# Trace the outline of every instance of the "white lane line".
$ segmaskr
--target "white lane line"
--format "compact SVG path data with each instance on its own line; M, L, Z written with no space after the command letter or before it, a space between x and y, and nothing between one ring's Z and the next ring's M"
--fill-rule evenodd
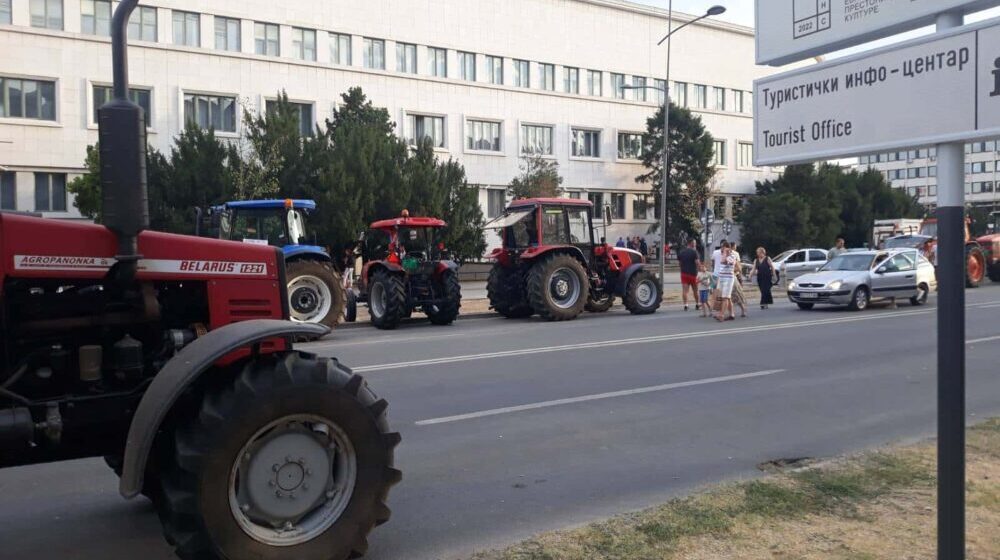
M578 350L672 341L708 337L815 326L829 325L931 314L933 310L875 314L855 317L761 325L757 326L655 336L615 340L606 340L564 345L467 355L451 356L403 362L354 367L353 371L358 373L464 362L478 360Z
M1000 341L1000 336L995 336L991 337L983 338L965 341L968 346L969 345L988 342Z
M633 389L581 396L488 410L458 415L418 421L414 424L418 426L425 426L442 424L487 417L593 401L658 392L690 387L708 385L769 376L786 373L786 370L768 370L763 371L660 385Z
M996 308L1000 307L1000 303L992 303L994 304L976 305L975 308L978 309L989 309Z

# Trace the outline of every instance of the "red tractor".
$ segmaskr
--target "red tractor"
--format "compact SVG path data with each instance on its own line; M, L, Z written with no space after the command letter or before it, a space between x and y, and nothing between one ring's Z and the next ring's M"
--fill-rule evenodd
M363 238L363 255L365 262L361 270L356 301L367 303L372 324L380 329L395 329L403 318L407 318L417 309L422 310L434 325L450 325L457 319L461 305L461 290L457 274L458 264L452 260L437 233L448 224L436 218L411 217L405 209L401 217L376 222L371 225L372 232ZM347 316L352 320L356 315L355 309L349 308ZM355 304L349 297L349 307Z
M885 248L910 248L922 250L932 261L936 262L933 256L937 249L938 235L938 221L935 217L923 221L918 234L903 235L890 238L885 241ZM971 222L967 217L965 227L966 286L970 288L978 288L986 277L987 271L987 251L979 241L971 237L970 228Z
M282 249L149 231L145 172L146 142L143 110L127 99L126 25L139 0L121 0L113 18L114 100L99 109L104 226L0 213L0 468L102 456L120 477L120 493L128 499L144 493L157 508L167 541L183 559L345 560L365 553L367 533L390 517L385 501L390 487L401 479L392 458L400 437L388 428L385 401L377 398L362 379L334 360L294 351L291 340L328 334L327 326L290 322Z
M488 296L494 310L509 318L527 317L537 314L549 321L573 320L584 311L605 312L612 307L616 296L622 299L626 308L633 314L653 314L662 304L662 291L656 276L646 270L644 258L639 252L594 242L593 207L591 202L572 199L527 199L514 201L502 216L487 226L500 231L504 246L493 251L489 257L495 261L488 280ZM605 226L610 225L610 218L605 216Z

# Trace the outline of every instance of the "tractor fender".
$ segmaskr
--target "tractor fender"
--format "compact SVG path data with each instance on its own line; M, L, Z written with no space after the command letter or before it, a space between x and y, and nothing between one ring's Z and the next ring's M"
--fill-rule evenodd
M635 274L644 269L645 265L641 263L635 263L626 268L624 271L619 274L615 284L614 293L619 296L624 296L629 282Z
M321 247L317 246L301 245L289 245L281 248L286 261L303 260L312 260L324 262L330 262L332 257Z
M459 266L455 261L448 260L438 262L435 268L435 276L439 277L447 271L458 272Z
M563 253L568 254L579 260L584 267L587 268L587 260L582 250L578 247L570 245L558 245L556 246L549 246L533 247L525 251L520 255L522 260L528 260L537 259L544 256L555 253Z
M160 370L145 393L132 419L126 441L119 492L129 500L139 494L143 486L146 464L156 436L163 421L178 398L206 371L222 358L235 351L269 339L300 337L320 337L329 333L330 329L323 325L264 319L239 322L211 331L185 347Z

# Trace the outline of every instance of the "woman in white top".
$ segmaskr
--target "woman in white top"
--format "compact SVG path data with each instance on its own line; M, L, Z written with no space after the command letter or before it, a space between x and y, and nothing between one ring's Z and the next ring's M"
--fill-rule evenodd
M720 313L715 317L718 321L723 322L728 320L732 320L733 310L732 295L735 279L735 267L738 263L737 258L732 251L729 242L724 242L722 246L720 257L717 264L719 280L718 288L720 292L721 306Z

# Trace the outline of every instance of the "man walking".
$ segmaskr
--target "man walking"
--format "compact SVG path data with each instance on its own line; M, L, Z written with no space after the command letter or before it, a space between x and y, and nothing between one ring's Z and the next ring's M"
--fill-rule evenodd
M829 250L828 255L828 260L831 260L836 257L842 254L847 252L845 241L842 237L837 237L835 247Z
M698 273L700 261L698 253L696 249L696 242L693 238L688 241L687 246L678 253L678 260L680 264L681 273L682 299L685 311L689 310L688 301L688 294L689 288L696 305L696 309L700 309L700 302L698 296Z

